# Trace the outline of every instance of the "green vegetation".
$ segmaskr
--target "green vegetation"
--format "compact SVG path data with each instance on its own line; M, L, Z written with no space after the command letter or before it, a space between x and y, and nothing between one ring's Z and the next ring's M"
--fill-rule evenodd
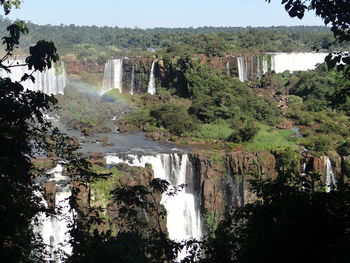
M212 140L221 140L226 141L229 137L233 131L233 130L230 126L230 125L224 122L225 123L220 123L200 124L198 125L196 130L192 133L190 134L195 138L196 138L200 140L208 140L209 143Z
M246 123L245 123L232 133L228 139L231 142L239 143L244 142L252 141L254 137L254 136L258 134L259 128L254 122L248 122ZM261 137L258 138L261 139Z
M265 125L261 125L258 133L252 141L245 144L246 148L250 150L266 151L270 151L274 150L287 148L290 147L295 149L296 145L291 139L294 134L295 137L295 132L291 130L284 130L278 129Z
M149 48L155 49L158 56L166 56L170 54L177 56L183 56L183 54L203 54L215 56L221 56L229 54L239 54L253 52L278 52L311 51L315 48L323 50L348 50L350 46L346 43L341 43L336 42L329 28L320 26L278 27L259 27L255 28L247 27L213 27L191 28L175 28L133 29L129 28L65 25L56 26L50 25L40 26L32 23L28 23L31 34L22 38L21 47L25 47L41 39L43 35L55 43L62 57L74 54L81 63L96 63L103 64L109 57L128 56L133 55L147 57L153 56L152 52L148 51ZM0 33L4 34L10 22L7 18L0 18Z
M175 95L160 95L161 100L155 99L148 95L141 96L141 100L138 101L139 108L134 112L124 117L124 122L137 126L145 131L162 133L163 134L168 133L188 140L205 142L226 141L230 141L239 142L252 140L257 133L259 127L254 123L259 123L271 125L278 123L278 111L272 102L258 95L243 83L235 79L229 79L219 70L207 64L202 65L196 60L186 58L183 63L178 61L183 67L183 80L186 84L186 90L176 91L176 85L174 85L174 93L179 94L182 98Z
M92 182L90 186L91 188L92 194L94 201L94 206L105 207L107 206L111 199L111 191L116 188L117 185L119 185L119 180L122 176L126 176L125 173L124 173L117 169L116 168L106 169L99 166L94 166L91 170L97 174L97 176ZM103 176L102 178L98 178L98 175L102 175L100 174L104 175L108 174L108 177Z
M231 213L227 213L224 220L220 221L216 231L204 241L205 257L199 262L279 262L282 257L285 262L296 262L301 259L306 262L347 262L349 255L349 235L347 229L349 225L349 185L347 184L341 189L327 193L323 191L318 176L310 175L306 178L293 175L288 172L282 172L275 180L253 180L253 190L257 195L258 201L244 206Z

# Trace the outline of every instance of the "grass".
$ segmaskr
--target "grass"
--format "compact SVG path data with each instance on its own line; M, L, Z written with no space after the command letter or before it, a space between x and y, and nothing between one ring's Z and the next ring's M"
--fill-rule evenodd
M260 125L260 129L258 133L252 141L244 144L247 150L256 150L269 151L279 149L281 150L290 147L293 149L297 148L297 145L291 141L292 136L295 135L295 132L291 130L283 130L270 127L266 125Z
M233 130L234 129L230 128L228 124L202 124L198 126L198 129L191 135L195 138L201 139L218 140L227 140L228 137L232 134Z

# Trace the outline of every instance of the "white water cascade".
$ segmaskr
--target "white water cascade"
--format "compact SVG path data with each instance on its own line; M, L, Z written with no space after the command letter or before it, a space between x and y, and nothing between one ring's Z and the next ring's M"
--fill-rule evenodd
M66 85L66 77L65 70L63 61L55 64L49 69L42 72L38 71L34 72L33 75L35 79L34 84L29 78L21 83L25 89L33 91L41 91L46 94L51 95L64 94L64 89ZM10 68L11 72L9 73L4 70L0 70L0 77L4 78L9 77L14 81L20 81L24 74L31 74L33 70L28 70L28 66L16 66L13 65L24 65L26 61L20 60L15 60L11 61L8 61L4 63L7 66L13 66L15 67Z
M271 69L277 73L281 73L287 70L292 72L295 71L304 71L311 70L315 69L317 64L323 63L325 58L329 53L314 53L308 52L310 53L271 53Z
M238 72L239 80L243 82L247 80L248 79L247 76L247 62L246 64L243 57L237 57Z
M303 53L268 53L263 55L239 57L237 57L238 75L241 82L245 81L251 78L258 78L269 71L274 71L277 73L281 73L287 70L291 72L298 71L304 71L311 70L315 69L317 64L323 63L325 58L329 54L325 53L318 53L307 52Z
M202 230L199 206L198 202L193 194L186 188L175 195L170 197L164 194L163 195L161 202L165 207L167 211L167 229L169 234L169 238L178 241L187 240L192 238L201 239L202 235ZM130 154L124 158L113 155L105 156L107 164L113 164L126 163L131 166L145 167L147 163L152 165L155 178L165 179L170 182L173 187L180 184L186 184L189 177L193 175L192 168L187 154L161 154L145 156L139 156Z
M231 76L230 71L230 66L231 68L230 63L230 61L229 58L226 64L226 72L227 76L231 77L229 76Z
M51 175L50 181L56 181L57 191L55 197L55 211L59 213L55 216L47 216L43 213L37 214L38 224L39 225L35 225L34 230L37 233L42 237L43 241L48 247L48 256L47 260L51 262L61 262L60 258L56 258L55 252L59 249L67 255L70 255L72 252L72 247L66 242L70 239L69 230L69 225L73 220L73 214L70 208L69 201L69 197L71 196L71 192L69 184L69 178L62 175L63 169L62 165L58 164L55 168L51 169L47 174ZM47 208L47 201L42 197L42 202Z
M131 80L130 87L130 94L132 95L134 94L134 90L135 82L134 84L135 80L135 65L133 61L132 70Z
M153 61L152 64L150 74L148 86L147 92L153 95L156 93L155 81L154 70L155 65L155 61Z
M326 192L330 192L331 190L335 190L336 188L336 181L332 166L330 159L327 155L324 159L326 164Z
M121 94L122 92L122 85L123 65L123 59L121 58L119 59L110 59L105 65L103 81L102 89L100 93L102 95L114 89L118 89Z
M262 74L264 74L268 72L268 58L265 56L263 56L262 61Z

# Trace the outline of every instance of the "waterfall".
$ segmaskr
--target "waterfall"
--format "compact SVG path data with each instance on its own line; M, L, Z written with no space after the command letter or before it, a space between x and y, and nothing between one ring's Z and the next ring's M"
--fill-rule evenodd
M102 89L100 93L101 93L101 95L115 89L119 90L120 93L122 93L122 85L123 65L123 58L119 58L121 59L109 59L105 65L103 81Z
M132 95L134 94L134 90L135 82L134 84L135 80L135 65L133 60L132 71L131 81L130 88L130 94Z
M306 170L306 165L307 165L305 161L304 161L302 165L301 175L300 173L300 175L305 177L306 175L307 177Z
M297 71L304 71L311 70L315 69L317 64L323 63L325 58L329 54L325 53L314 53L310 52L308 53L270 53L263 55L241 57L237 57L238 71L238 76L241 82L248 80L250 78L258 78L269 71L274 71L277 73L281 73L287 70L292 72ZM269 68L269 61L271 65Z
M34 231L42 237L44 244L48 245L48 255L50 258L46 259L52 261L56 262L61 262L56 256L54 252L60 249L66 254L69 255L72 253L72 248L68 242L66 242L70 239L69 230L69 225L73 220L73 215L70 208L69 201L69 197L71 196L71 192L69 184L68 177L62 175L63 169L62 165L58 164L56 167L47 172L47 174L53 176L50 180L56 182L57 190L55 197L55 211L59 213L56 215L48 216L47 217L45 213L41 213L36 216L39 224L34 226ZM47 207L47 202L42 196L42 204ZM41 196L41 194L35 193Z
M153 61L152 64L150 74L148 86L147 92L153 95L156 93L155 80L154 71L155 61Z
M311 70L315 69L317 64L323 63L325 58L329 54L325 53L313 53L271 53L271 69L277 73L281 73L287 70L292 71L290 72L297 71L304 71Z
M245 201L244 198L244 186L243 177L239 176L234 176L231 165L230 164L230 160L227 156L226 163L227 171L226 178L227 176L225 191L225 200L227 205L230 206L235 207L239 207L243 206Z
M201 239L202 235L202 231L199 207L199 202L190 189L186 188L174 196L163 195L161 202L165 207L167 211L167 228L170 239L178 241L187 240L191 238ZM146 156L139 156L130 154L125 158L119 157L115 155L109 155L105 157L107 164L113 164L126 163L131 166L145 167L147 164L151 164L154 173L154 177L166 180L170 182L172 186L188 183L188 179L192 178L193 174L192 167L187 154L161 154Z
M325 158L326 166L326 192L330 192L331 190L335 190L336 188L336 181L332 166L330 159L327 155Z
M238 74L239 80L243 82L247 80L248 79L247 76L247 68L246 68L247 66L244 60L244 57L237 57L238 70Z
M263 56L262 59L262 74L265 74L269 71L268 66L268 58L267 56Z
M226 64L226 70L227 76L231 77L229 76L231 76L230 71L230 60L228 57L228 60Z
M63 62L59 62L54 64L51 68L43 71L44 72L36 71L32 74L35 79L34 84L29 78L21 83L26 90L37 91L41 91L46 94L51 95L64 94L64 89L66 84L66 80L64 64ZM0 71L0 77L4 78L9 77L14 81L21 81L22 76L26 73L31 75L32 71L28 70L27 66L19 66L17 67L10 67L11 72L9 74L3 70ZM18 60L8 61L4 63L6 66L13 65L21 65L25 64L25 60Z

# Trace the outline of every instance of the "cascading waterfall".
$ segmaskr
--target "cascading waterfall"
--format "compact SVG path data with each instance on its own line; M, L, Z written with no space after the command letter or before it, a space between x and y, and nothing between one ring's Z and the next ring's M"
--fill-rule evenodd
M226 72L227 76L231 77L229 76L231 76L230 71L230 66L231 68L230 63L230 61L229 58L226 64Z
M336 181L332 166L330 159L327 155L325 158L326 168L326 192L330 192L331 190L335 190L336 188Z
M228 157L226 160L227 174L226 187L225 191L226 195L225 198L226 203L228 206L239 207L243 206L245 201L244 198L244 184L242 180L238 180L244 177L237 177L233 175L232 169L230 164L230 160Z
M176 195L170 197L164 194L162 198L161 202L165 207L167 211L167 227L170 239L180 241L192 238L200 239L202 236L201 220L199 208L199 201L189 189L186 188ZM113 164L126 163L131 166L145 167L147 165L151 163L155 178L165 179L170 182L172 186L174 186L187 183L187 178L193 177L193 171L187 154L161 154L146 156L140 156L129 154L126 159L115 155L110 155L106 156L106 164Z
M153 61L151 67L150 75L149 80L147 92L153 95L156 93L155 81L154 70L155 65L155 61Z
M130 94L132 95L134 94L134 90L135 82L134 84L135 80L135 65L133 61L132 70L131 80L130 87Z
M118 89L121 94L122 92L122 85L123 65L123 58L119 58L121 59L109 59L105 65L103 81L102 89L100 93L101 93L101 95L106 93L114 89Z
M302 170L300 175L302 176L306 176L307 175L306 172L306 162L304 161L302 166Z
M262 74L266 74L267 73L269 69L268 68L268 58L267 56L263 56L262 59Z
M38 220L38 225L35 225L34 230L36 233L40 234L45 244L48 245L48 252L47 250L49 256L48 260L52 260L55 262L60 262L60 260L56 257L54 252L58 250L58 249L62 250L65 254L70 255L72 252L72 248L68 242L66 242L70 239L69 230L69 225L73 220L73 215L69 203L69 197L71 196L71 192L69 184L69 178L62 175L63 169L62 165L58 164L58 165L47 173L53 177L49 180L56 182L57 190L55 198L55 211L59 213L55 216L47 216L43 213L41 213L36 216ZM47 202L42 196L42 202L47 208Z
M243 57L237 57L238 73L239 80L243 82L247 80L248 79L247 76L247 62L246 64Z
M41 91L46 94L51 95L64 94L64 89L66 84L66 80L64 64L65 63L61 62L54 64L51 68L44 71L43 72L37 71L32 74L35 79L34 84L29 78L21 83L25 89L33 91ZM30 74L33 72L28 70L27 66L17 66L9 68L12 72L8 73L3 70L0 71L0 77L4 78L9 77L14 81L20 81L24 74ZM24 65L26 61L20 60L6 61L5 64L6 66L13 65Z
M324 62L324 60L328 53L308 53L271 53L271 69L277 73L281 73L287 70L292 72L295 71L305 71L315 69L316 65Z
M305 71L315 69L317 64L323 63L325 58L329 54L325 53L313 53L269 53L268 54L253 56L237 57L238 71L238 76L241 82L248 80L250 78L258 78L269 71L274 71L277 73L281 73L287 70L292 72L297 71Z

